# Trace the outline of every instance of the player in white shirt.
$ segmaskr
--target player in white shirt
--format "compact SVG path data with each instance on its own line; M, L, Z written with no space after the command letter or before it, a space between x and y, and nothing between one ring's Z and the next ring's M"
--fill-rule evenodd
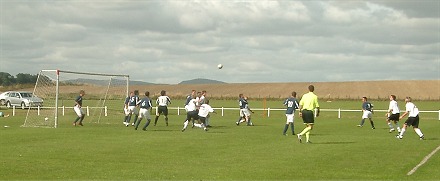
M390 129L389 131L390 133L394 131L396 131L395 130L391 122L392 121L393 121L395 125L398 132L400 133L399 116L400 118L400 110L398 106L398 104L396 100L396 96L394 95L390 95L389 100L390 98L389 108L386 114L385 114L387 117L386 121Z
M166 91L164 90L161 91L161 96L158 97L156 101L157 105L158 105L157 114L155 118L154 126L156 126L158 119L161 114L163 114L165 117L166 126L168 126L168 109L167 107L170 103L171 104L170 98L167 96L166 95Z
M192 90L191 93L192 94L190 94L186 97L186 101L184 105L185 107L185 111L188 112L187 107L190 101L196 97L196 90Z
M184 125L182 130L180 131L184 132L186 129L190 121L192 120L192 124L194 127L194 121L197 120L198 120L198 110L196 108L196 103L195 94L193 94L185 107L187 112L187 116L185 122L184 120Z
M205 90L204 89L201 93L200 102L200 104L204 104L205 103L206 95L207 95L207 91ZM210 116L208 114L208 118L207 116L205 122L206 127L211 127L210 124L209 120Z
M201 122L201 123L200 127L204 129L205 131L209 131L208 130L205 125L206 123L205 124L206 119L209 115L209 113L216 113L213 108L209 105L209 101L210 100L206 99L204 104L203 104L200 106L198 115Z
M195 104L196 102L195 106L196 104L197 114L202 103L201 98L202 97L202 93L201 92L197 92L196 94L195 101L196 99ZM199 119L197 119L197 123L193 124L193 126L201 128L201 123Z
M411 97L406 97L405 101L406 103L406 111L401 117L400 115L400 119L403 119L407 114L408 116L408 117L404 124L400 133L395 138L402 139L407 127L409 126L413 126L413 128L416 133L419 137L420 140L424 140L424 135L418 127L419 125L419 111L415 104L413 103L412 102Z

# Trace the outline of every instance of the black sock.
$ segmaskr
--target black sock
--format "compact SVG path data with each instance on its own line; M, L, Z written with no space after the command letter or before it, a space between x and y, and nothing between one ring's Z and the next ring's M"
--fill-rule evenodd
M136 124L138 119L138 115L135 115L134 122L132 123Z
M288 129L289 124L285 124L283 132L283 135L286 134L286 133Z
M294 128L294 124L292 123L290 123L291 131L292 131L292 135L295 135Z
M370 123L373 129L375 127L374 124L374 123L370 118Z
M155 119L154 125L156 125L158 120L159 116L156 116Z
M142 119L141 117L140 119L135 122L135 129L137 129L139 124L140 124L140 123Z
M363 125L365 120L366 119L362 119L360 125Z
M150 123L151 120L149 119L147 119L146 123L143 128L143 130L147 130L146 129Z

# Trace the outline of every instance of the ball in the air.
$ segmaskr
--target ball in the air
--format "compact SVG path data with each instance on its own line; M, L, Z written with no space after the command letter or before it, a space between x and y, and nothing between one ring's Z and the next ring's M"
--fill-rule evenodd
M218 66L218 69L222 69L223 67L223 65L222 64L218 64L217 68Z
M46 117L44 119L45 121L49 121L47 120L50 118Z

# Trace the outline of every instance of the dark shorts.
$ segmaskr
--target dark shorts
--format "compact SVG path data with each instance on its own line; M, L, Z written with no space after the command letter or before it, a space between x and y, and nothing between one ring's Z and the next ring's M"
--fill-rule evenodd
M389 120L398 121L399 121L400 113L395 113L397 114L391 114L388 118Z
M194 110L196 111L191 111L187 112L187 116L186 120L190 121L191 119L196 120L200 119L199 118L198 115L198 111Z
M313 111L307 110L302 110L302 117L304 124L314 124L314 115Z
M419 117L418 115L415 117L407 117L409 118L405 121L405 125L409 126L413 126L414 128L418 128L419 122Z
M158 106L158 113L160 116L163 112L163 115L167 116L168 115L168 111L167 106Z
M206 121L206 117L203 117L199 116L200 122L204 124L207 124L205 123Z

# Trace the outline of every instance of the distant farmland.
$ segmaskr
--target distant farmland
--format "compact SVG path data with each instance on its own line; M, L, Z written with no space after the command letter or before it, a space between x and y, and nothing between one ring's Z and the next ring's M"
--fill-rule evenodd
M303 82L299 83L237 83L215 84L184 84L162 85L136 85L130 86L130 90L138 90L142 93L148 90L154 96L159 95L161 90L166 90L169 97L183 97L190 93L192 89L199 91L206 90L209 97L228 99L236 99L239 93L243 93L252 99L265 98L273 98L275 99L287 97L292 91L296 91L300 95L307 92L307 86L311 84L315 85L315 93L323 100L350 99L358 99L365 95L374 100L386 100L390 94L394 94L399 98L410 96L417 100L440 100L440 80L407 80L403 81L373 81L351 82L325 82L307 83ZM82 89L88 90L88 94L93 94L94 90L99 90L103 88L99 86L84 85L80 87L76 86L66 86L60 87L60 91L66 93L75 93Z

